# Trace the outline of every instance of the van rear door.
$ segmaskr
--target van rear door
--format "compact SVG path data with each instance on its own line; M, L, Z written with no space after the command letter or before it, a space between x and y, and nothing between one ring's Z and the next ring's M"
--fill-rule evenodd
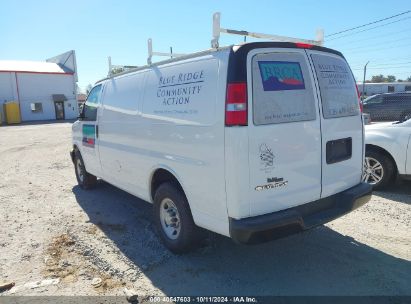
M321 102L322 156L322 192L321 197L326 197L345 190L360 183L361 179L363 164L364 143L363 138L363 125L361 113L359 107L359 101L354 78L352 73L345 59L341 56L326 52L306 50L309 56L314 68L321 98Z
M247 62L249 112L248 116L250 189L249 187L250 217L285 209L319 199L321 195L321 129L319 113L319 100L316 92L314 76L305 50L301 49L292 49L277 48L273 49L256 49L249 52Z

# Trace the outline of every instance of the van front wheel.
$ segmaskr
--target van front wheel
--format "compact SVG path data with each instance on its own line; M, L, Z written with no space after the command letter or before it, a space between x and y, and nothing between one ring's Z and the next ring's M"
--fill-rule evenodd
M74 156L74 163L76 178L79 186L84 189L87 190L93 188L96 184L97 180L96 176L93 175L87 172L85 168L84 162L79 151L77 150L76 149Z
M167 248L171 251L178 254L188 252L197 244L198 236L197 232L198 228L194 223L186 197L183 193L170 183L164 183L155 191L154 202L154 218L156 228L161 239Z

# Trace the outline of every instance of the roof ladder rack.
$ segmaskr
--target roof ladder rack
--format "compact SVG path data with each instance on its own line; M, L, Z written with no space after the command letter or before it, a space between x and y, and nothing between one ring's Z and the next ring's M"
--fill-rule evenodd
M260 38L267 39L280 42L287 42L304 43L322 46L324 42L324 31L321 29L317 30L316 37L317 40L311 40L295 38L290 37L251 32L240 30L242 31L229 29L221 28L220 24L221 12L217 12L213 14L213 38L211 41L211 48L219 48L219 43L220 33L232 34L236 35L247 36L256 38Z
M152 40L150 37L147 42L148 42L148 53L147 64L150 65L152 64L152 57L155 56L163 56L173 58L183 56L186 54L181 54L173 53L172 48L171 46L170 49L170 53L158 52L153 52L152 44Z

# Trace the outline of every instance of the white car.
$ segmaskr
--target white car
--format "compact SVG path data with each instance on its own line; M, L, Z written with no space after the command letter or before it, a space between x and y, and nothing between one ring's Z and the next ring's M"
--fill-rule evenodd
M363 180L374 186L374 189L379 189L388 185L398 175L404 179L411 180L411 118L403 122L390 122L373 124L365 126L366 157L365 158Z

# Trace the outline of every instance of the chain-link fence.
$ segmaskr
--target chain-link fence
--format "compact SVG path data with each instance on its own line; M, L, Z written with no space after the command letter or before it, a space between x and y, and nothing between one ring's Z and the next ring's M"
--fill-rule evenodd
M363 101L363 105L364 113L368 113L371 117L371 121L375 122L378 121L403 121L411 118L411 91L406 93L379 94L368 98Z

